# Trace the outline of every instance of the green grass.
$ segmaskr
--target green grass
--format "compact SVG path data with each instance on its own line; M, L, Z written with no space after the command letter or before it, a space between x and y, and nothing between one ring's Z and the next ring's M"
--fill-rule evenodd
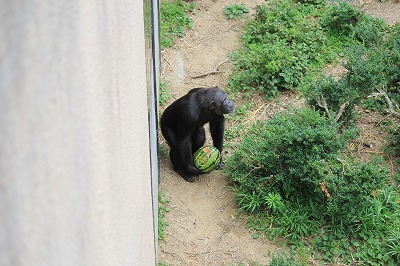
M170 90L168 88L168 82L163 80L160 81L160 85L159 102L161 106L166 105L169 100L171 97Z
M243 44L241 48L231 53L230 57L234 65L234 74L229 81L229 89L235 91L255 91L264 93L270 96L276 96L279 90L295 89L306 74L313 68L321 68L325 63L330 62L335 58L334 51L328 45L328 39L317 18L322 11L316 7L308 5L297 4L290 0L272 1L268 5L263 4L256 7L256 16L246 24L242 38Z
M184 36L187 29L191 29L192 25L192 19L188 15L188 13L193 11L195 7L195 3L187 3L181 0L174 0L170 1L161 1L160 14L160 43L162 49L167 48L173 46L176 38Z
M165 199L161 192L159 192L158 197L159 206L158 209L158 238L159 240L163 240L165 237L165 230L168 225L168 223L164 220L166 211L167 212L169 212L167 205L169 201L170 200Z

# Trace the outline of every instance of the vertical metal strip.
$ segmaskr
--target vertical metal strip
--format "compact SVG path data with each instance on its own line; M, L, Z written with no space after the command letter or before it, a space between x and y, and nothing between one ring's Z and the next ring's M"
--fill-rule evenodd
M152 6L152 60L152 70L151 74L152 80L152 108L153 112L150 121L153 126L150 130L151 136L154 136L150 140L152 152L151 151L152 179L152 184L153 206L154 217L155 239L156 262L158 265L158 193L159 173L158 138L158 96L160 80L160 56L159 33L159 0L151 0Z
M153 212L154 234L154 239L156 262L156 266L158 261L158 192L159 172L158 139L158 96L160 80L160 56L159 33L159 0L144 0L144 13L146 42L146 56L147 70L148 92L149 120L150 138L150 156L151 168Z

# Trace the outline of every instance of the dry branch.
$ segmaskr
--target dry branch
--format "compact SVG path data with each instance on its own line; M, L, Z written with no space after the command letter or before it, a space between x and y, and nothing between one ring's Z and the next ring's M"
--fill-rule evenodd
M321 96L322 103L320 103L317 99L317 102L318 106L324 109L329 119L331 118L330 112L325 98L321 95L320 98Z
M221 73L224 71L219 71L219 67L223 64L229 60L227 59L224 60L217 65L213 70L205 73L190 77L193 79L200 78L210 75L215 74Z
M336 116L335 119L336 122L339 121L340 118L345 110L349 103L349 101L347 101L340 107L339 111Z
M399 112L394 109L394 104L398 110L399 108L399 107L395 102L393 105L393 103L387 94L383 89L379 89L378 91L380 92L376 93L372 93L368 98L372 97L376 98L378 96L383 96L388 106L388 110L385 110L389 113L397 117L400 117L400 112Z

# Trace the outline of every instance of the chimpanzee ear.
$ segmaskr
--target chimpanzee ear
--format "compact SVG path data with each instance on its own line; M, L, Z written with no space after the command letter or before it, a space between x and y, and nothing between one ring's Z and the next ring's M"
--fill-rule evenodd
M209 104L209 109L212 110L214 108L215 102L213 101L212 100Z

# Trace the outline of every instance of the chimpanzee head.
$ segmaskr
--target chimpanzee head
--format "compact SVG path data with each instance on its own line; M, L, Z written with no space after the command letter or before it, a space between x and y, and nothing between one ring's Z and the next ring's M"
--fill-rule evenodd
M228 97L227 99L227 94L223 91L218 89L218 87L217 87L210 89L209 94L210 98L209 109L214 110L214 112L218 115L228 114L233 112L235 108L234 104Z

